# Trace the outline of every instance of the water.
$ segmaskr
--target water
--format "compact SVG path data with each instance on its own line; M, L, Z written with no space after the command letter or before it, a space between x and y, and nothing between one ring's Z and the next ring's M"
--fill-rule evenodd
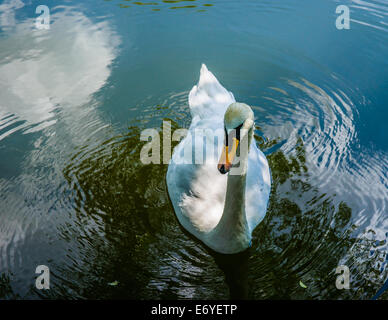
M35 29L36 8L42 1L4 0L0 7L0 298L135 298L226 299L230 297L257 299L370 299L388 278L387 261L388 142L386 128L388 93L387 69L388 2L384 0L352 1L179 1L50 1L51 27L48 31ZM190 236L179 226L168 198L165 181L167 165L144 165L138 160L141 148L140 133L145 128L162 129L162 120L171 120L173 129L188 128L191 121L187 99L188 92L197 81L203 61L226 88L234 93L236 100L251 104L256 116L256 141L267 156L271 169L273 185L267 216L254 232L252 248L236 256L224 256L211 252ZM42 264L49 266L51 273L51 290L40 291L35 288L35 268ZM336 7L341 4L350 6L350 30L335 29ZM349 290L337 290L335 269L339 265L348 265L351 277ZM108 285L117 280L118 286Z

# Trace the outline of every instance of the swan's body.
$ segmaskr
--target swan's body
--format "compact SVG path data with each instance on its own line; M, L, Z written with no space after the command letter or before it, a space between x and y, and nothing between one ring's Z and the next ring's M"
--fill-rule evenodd
M189 95L189 102L192 118L189 133L175 148L168 169L166 178L169 195L178 219L184 228L212 249L221 253L236 253L244 250L249 246L252 232L265 216L269 197L271 181L268 164L264 155L256 146L253 136L253 113L247 105L246 110L236 103L233 94L227 91L217 80L213 74L202 64L198 85L194 86ZM233 127L250 117L245 123L248 132L245 136L249 148L245 156L241 153L242 173L235 175L224 175L217 170L218 156L222 150L222 143L216 143L213 135L214 131L224 132L224 124ZM198 129L208 129L204 133L205 139L201 142L192 143L192 137ZM203 163L191 163L196 155L205 153ZM212 144L217 154L204 152L207 144ZM233 103L237 108L227 108ZM190 154L187 150L191 150L192 158ZM227 110L228 115L224 117Z

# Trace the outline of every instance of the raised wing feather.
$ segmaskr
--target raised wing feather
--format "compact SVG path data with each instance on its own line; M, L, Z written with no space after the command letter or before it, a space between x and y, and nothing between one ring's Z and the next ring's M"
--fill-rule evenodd
M189 94L189 104L192 118L199 117L202 119L209 118L215 115L218 117L222 118L228 106L235 101L233 94L225 89L218 81L214 75L207 68L203 63L200 72L200 78L198 84L193 87Z

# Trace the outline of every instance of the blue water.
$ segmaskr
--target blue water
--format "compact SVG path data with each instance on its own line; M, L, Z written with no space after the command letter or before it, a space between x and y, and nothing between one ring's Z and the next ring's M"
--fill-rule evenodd
M42 1L4 0L0 4L0 298L179 298L183 299L243 297L253 299L371 299L387 279L388 193L388 142L386 130L388 91L388 0L361 1L201 1L48 1L51 22L49 31L35 29L36 8ZM139 158L141 129L161 128L163 120L171 120L174 128L188 128L191 121L187 98L189 91L198 80L201 63L205 64L237 100L251 105L255 115L257 143L268 157L273 180L273 188L266 218L255 231L249 254L242 257L225 257L213 254L185 233L176 221L165 187L166 165L142 165ZM35 268L42 264L50 266L51 290L41 292L35 288ZM335 285L337 265L348 265L351 275L350 290L338 290ZM338 30L335 25L337 5L347 5L350 9L350 30Z

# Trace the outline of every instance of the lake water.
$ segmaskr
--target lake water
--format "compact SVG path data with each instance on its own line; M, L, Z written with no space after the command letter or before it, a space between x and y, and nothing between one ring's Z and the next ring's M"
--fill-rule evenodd
M6 0L0 3L0 299L38 298L226 299L230 297L257 299L370 299L388 278L388 137L387 130L388 108L388 0L298 1L153 0L141 2L119 0L47 1ZM182 230L177 221L167 194L165 179L167 165L145 165L140 162L140 131L150 128L161 130L163 120L171 120L173 129L189 127L191 120L188 104L188 92L198 80L201 63L205 64L237 100L251 105L255 113L256 141L269 160L273 183L266 219L254 230L252 248L238 255L224 256L213 253ZM39 264L50 267L50 290L36 290L35 269ZM35 28L36 6L46 4L50 10L50 30ZM336 29L336 8L341 4L350 8L350 29ZM350 289L336 289L336 268L344 264L350 269Z

